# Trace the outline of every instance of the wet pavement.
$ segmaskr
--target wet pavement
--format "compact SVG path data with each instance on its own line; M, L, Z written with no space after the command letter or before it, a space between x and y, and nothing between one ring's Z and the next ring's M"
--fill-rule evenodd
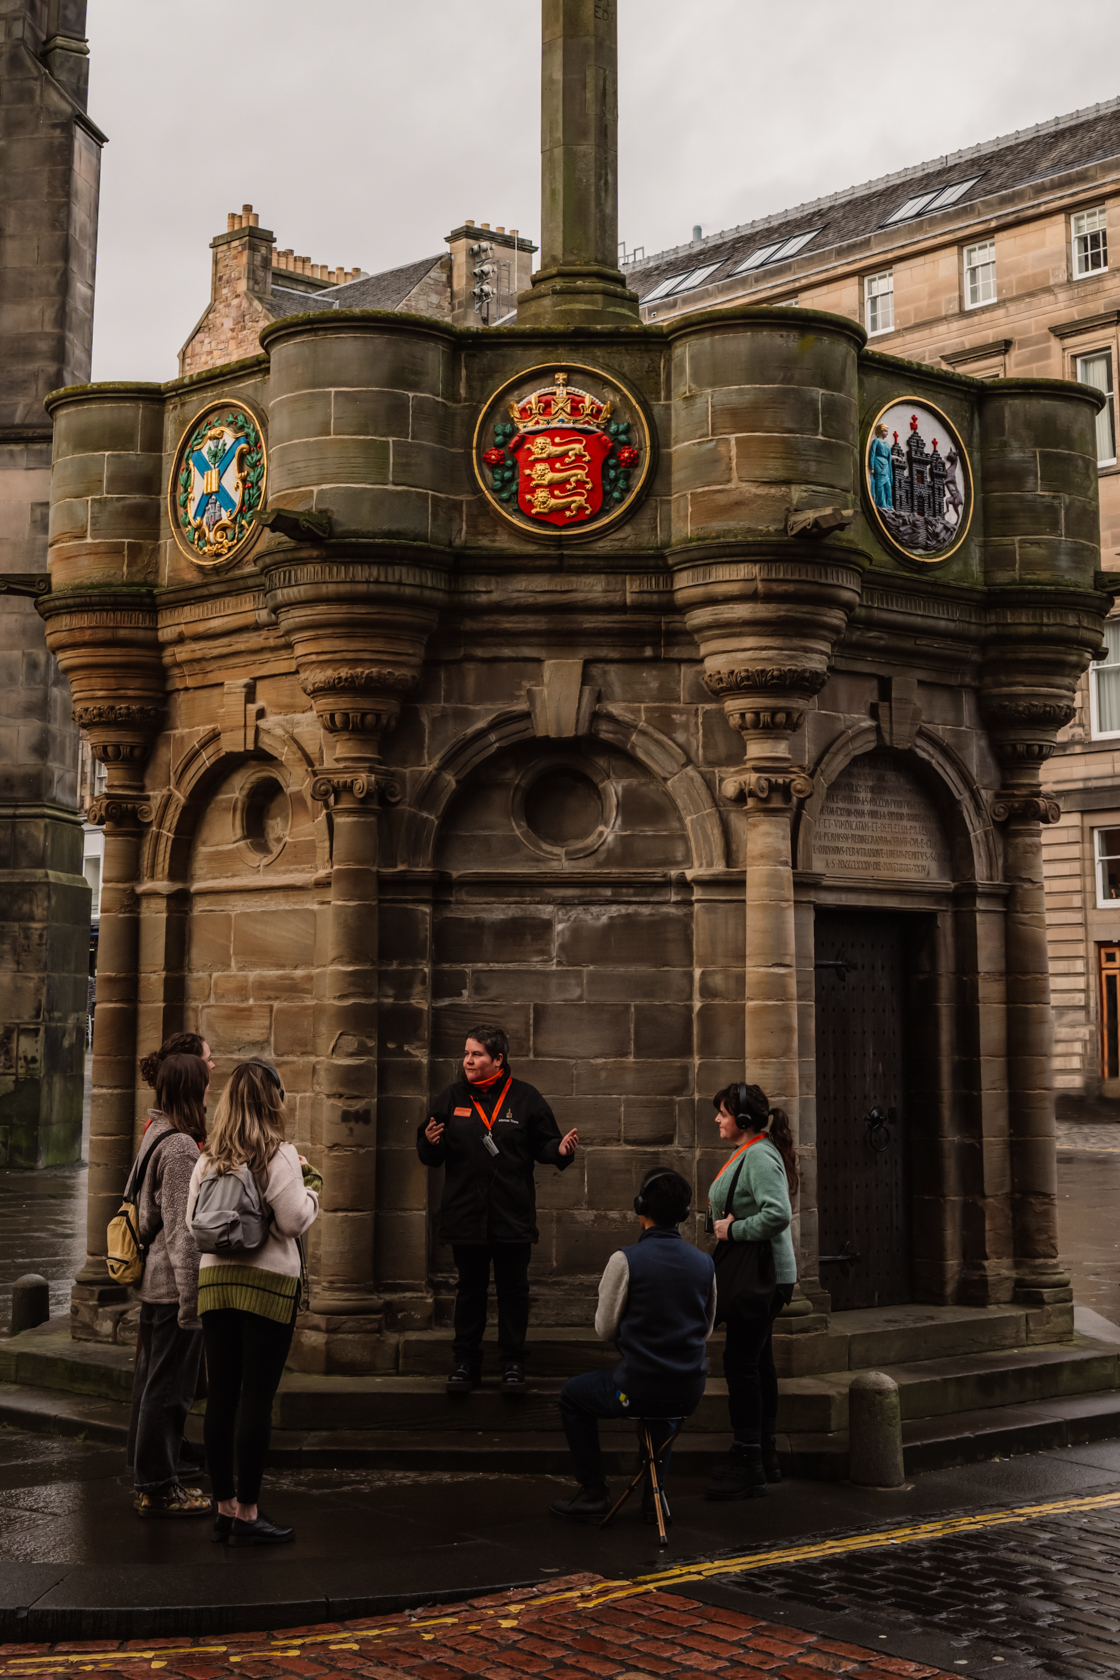
M612 1634L580 1625L488 1648L477 1629L452 1649L426 1649L452 1635L413 1629L411 1647L373 1650L352 1621L305 1650L293 1635L269 1637L269 1652L251 1657L243 1644L183 1656L83 1656L78 1666L136 1676L163 1665L187 1680L221 1680L238 1658L255 1680L355 1670L377 1676L424 1674L434 1680L544 1672L619 1680L707 1674L737 1680L762 1672L804 1680L815 1674L1051 1676L1074 1680L1120 1675L1120 1441L926 1474L896 1493L791 1480L760 1501L712 1506L697 1478L674 1477L672 1547L661 1555L633 1503L610 1531L561 1523L546 1508L569 1484L554 1477L352 1470L268 1472L263 1507L298 1530L294 1547L236 1554L210 1544L207 1521L143 1523L134 1516L119 1448L0 1429L0 1614L9 1636L91 1638L100 1606L127 1606L137 1639L227 1638L233 1631L328 1622L500 1588L543 1590L550 1581L588 1570L642 1594L611 1604ZM1120 1325L1120 1232L1114 1229L1120 1182L1120 1127L1061 1128L1059 1167L1061 1245L1080 1304ZM81 1259L82 1168L0 1175L0 1313L20 1272L39 1269L51 1280L53 1310L65 1313L70 1280ZM0 1674L73 1673L76 1665L45 1644L32 1654L0 1648ZM676 1594L693 1641L644 1637L654 1604ZM601 1615L584 1589L574 1590L564 1612L568 1622ZM717 1627L719 1614L738 1619L733 1650Z

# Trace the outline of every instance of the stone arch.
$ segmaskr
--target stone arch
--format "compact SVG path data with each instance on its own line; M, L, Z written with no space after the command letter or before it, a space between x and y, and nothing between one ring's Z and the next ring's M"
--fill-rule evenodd
M209 793L235 766L250 760L283 764L290 774L293 785L302 788L317 767L315 759L293 733L272 722L262 721L256 729L256 746L242 751L225 751L220 728L214 725L196 739L172 768L169 786L157 800L146 840L143 875L146 881L185 881L188 877L190 848Z
M600 705L592 716L589 735L630 755L663 785L676 805L691 850L693 871L720 871L727 867L724 827L708 783L675 742L647 723L628 717L612 708ZM424 775L403 820L402 847L418 868L432 868L439 825L450 802L469 775L496 752L536 736L529 710L511 709L497 714L488 723L454 743Z
M938 803L955 850L967 867L959 872L963 878L976 881L998 880L999 869L994 833L984 797L971 772L953 749L925 724L918 727L911 748L903 753L940 798ZM853 760L883 744L877 724L868 720L850 727L833 741L811 769L815 792L806 802L799 821L796 843L797 869L813 871L815 827L829 787Z

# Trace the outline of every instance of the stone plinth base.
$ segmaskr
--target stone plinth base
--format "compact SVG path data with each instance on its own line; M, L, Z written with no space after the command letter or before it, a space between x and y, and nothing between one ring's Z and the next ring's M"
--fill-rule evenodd
M70 1332L73 1340L123 1345L129 1340L129 1329L131 1324L133 1341L139 1313L139 1296L136 1290L110 1283L98 1284L75 1283L71 1291Z
M393 1372L397 1369L399 1336L385 1331L383 1314L350 1317L307 1313L299 1315L288 1362L290 1369L310 1374L357 1376Z

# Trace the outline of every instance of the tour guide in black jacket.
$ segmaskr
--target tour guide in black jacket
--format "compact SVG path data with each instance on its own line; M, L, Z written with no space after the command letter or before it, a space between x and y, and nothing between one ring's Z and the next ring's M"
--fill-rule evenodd
M534 1163L550 1163L563 1170L572 1163L579 1140L576 1128L562 1137L549 1105L533 1086L513 1078L508 1069L508 1039L500 1027L478 1026L467 1036L463 1060L464 1076L433 1100L430 1120L417 1131L419 1159L429 1167L446 1166L438 1233L440 1240L451 1245L458 1274L450 1394L465 1393L479 1384L491 1263L497 1297L499 1346L504 1365L503 1390L516 1394L524 1390L525 1339L529 1313L528 1269L532 1246L536 1241Z

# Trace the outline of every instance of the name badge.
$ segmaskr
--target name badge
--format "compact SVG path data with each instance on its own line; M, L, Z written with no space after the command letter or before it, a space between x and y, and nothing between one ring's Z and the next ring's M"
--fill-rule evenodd
M453 1111L453 1117L470 1117L472 1110L468 1107L456 1107Z
M492 1156L496 1157L501 1153L488 1130L484 1135L482 1140L484 1146Z

